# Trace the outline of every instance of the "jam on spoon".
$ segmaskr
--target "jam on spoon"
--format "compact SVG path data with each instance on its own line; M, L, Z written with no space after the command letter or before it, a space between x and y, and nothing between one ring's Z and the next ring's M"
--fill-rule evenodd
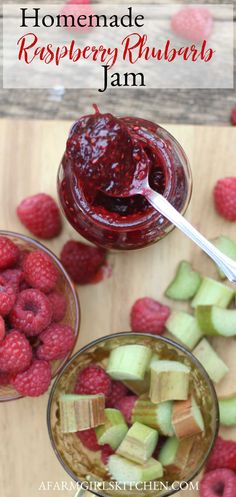
M166 235L172 226L161 214L157 212L140 192L138 187L143 178L147 175L150 186L156 191L168 198L179 211L185 210L191 193L191 182L187 159L181 147L169 133L158 125L143 119L131 117L118 118L110 114L101 114L96 106L94 114L81 117L73 126L70 132L66 148L59 171L58 186L61 204L67 218L74 228L86 238L96 244L107 248L126 249L138 248L154 242ZM137 183L134 191L134 179Z
M149 174L152 164L145 149L145 145L152 151L152 145L149 141L146 145L145 138L137 137L137 131L134 127L131 131L120 119L108 114L101 116L96 108L95 116L87 118L90 122L85 130L82 125L82 133L72 147L74 154L74 158L78 166L77 172L83 183L85 188L90 187L92 197L98 189L111 196L128 197L135 195L143 195L154 208L168 219L206 252L220 267L229 280L236 282L236 262L223 254L191 225L168 201L163 195L151 188L149 181ZM155 157L156 161L158 165L158 157Z

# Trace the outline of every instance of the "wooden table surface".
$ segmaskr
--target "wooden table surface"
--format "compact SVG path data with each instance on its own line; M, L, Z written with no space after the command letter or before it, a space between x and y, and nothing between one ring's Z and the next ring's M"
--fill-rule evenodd
M80 287L78 291L81 304L82 318L80 334L76 350L96 337L105 335L112 332L129 330L129 310L135 299L141 296L150 296L165 302L163 292L173 274L178 261L184 258L193 261L194 265L204 273L212 276L216 275L215 267L204 254L179 232L175 229L167 238L149 248L134 252L113 254L108 257L113 268L113 276L99 284ZM9 229L26 233L16 217L15 207L24 196L40 191L44 191L56 196L56 172L63 150L70 123L65 121L30 121L0 120L0 195L1 201L0 226L5 229ZM5 497L26 497L74 495L73 491L69 492L52 490L43 493L38 490L43 481L46 486L48 482L71 482L54 455L48 438L46 422L47 393L43 397L36 399L29 398L1 404L0 409L1 442L0 447L0 473L1 495ZM217 178L223 175L231 175L235 173L235 128L225 127L201 127L169 125L167 127L181 143L188 154L193 171L194 183L193 195L187 216L209 239L222 233L235 238L235 223L228 223L216 215L212 204L211 190ZM230 372L217 388L226 394L235 390L235 367L236 339L216 339L216 347L220 354L231 367ZM58 254L64 241L77 235L65 221L63 233L59 238L46 244ZM236 437L236 429L228 429L223 431L226 438ZM198 493L185 491L183 497L196 497Z
M101 94L96 90L75 90L67 89L60 95L50 90L10 90L0 88L0 116L37 119L68 119L73 121L83 114L89 113L91 108L91 102L96 102L102 111L126 114L128 108L130 115L143 115L160 122L193 124L226 125L230 123L230 115L232 107L236 105L236 89L201 90L195 89L190 90L136 89L117 89L107 90L105 94ZM171 0L153 0L153 2L141 0L137 0L132 3L157 3L188 4L199 3L193 0ZM210 4L227 4L229 0L211 0ZM5 0L4 3L19 3L19 0ZM41 3L61 3L56 0L49 2L42 0ZM36 4L29 0L25 0L24 3ZM106 0L106 4L115 3L111 0ZM116 3L126 3L126 0L120 0ZM201 0L201 4L207 3L207 0Z

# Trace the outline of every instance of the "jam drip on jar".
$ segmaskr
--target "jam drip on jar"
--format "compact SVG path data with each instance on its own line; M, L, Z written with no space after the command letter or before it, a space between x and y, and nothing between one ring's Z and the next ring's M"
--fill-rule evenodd
M136 175L148 171L150 187L162 194L165 189L166 180L165 169L158 156L156 145L143 134L138 126L134 126L125 118L117 118L110 114L101 114L96 107L95 114L82 117L75 123L68 138L65 156L73 165L73 174L76 179L78 189L82 189L87 202L96 210L102 209L120 216L126 216L143 212L151 207L142 195L133 195L129 197L118 196L120 191L129 194L133 182Z

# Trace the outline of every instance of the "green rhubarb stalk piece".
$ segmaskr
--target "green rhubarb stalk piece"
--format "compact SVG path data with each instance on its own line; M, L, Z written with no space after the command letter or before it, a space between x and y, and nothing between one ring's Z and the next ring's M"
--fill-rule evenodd
M220 307L214 306L198 306L196 309L196 317L198 324L202 331L206 335L215 336L220 335L226 337L231 337L236 335L236 309L225 309Z
M172 312L165 325L166 329L179 341L186 346L191 350L192 350L203 336L203 334L200 328L196 319L191 315L183 311L172 311Z
M91 395L62 394L59 400L60 415L61 431L64 433L71 433L90 428L95 427L104 423L105 423L105 416L104 412L105 404L105 399L103 394Z
M111 408L106 408L104 412L105 412L105 423L102 425L95 428L97 439L99 444L102 445L109 444L115 451L122 441L128 431L128 427L122 414L119 410Z
M235 294L234 290L222 283L208 277L204 277L202 281L200 286L191 304L194 308L198 306L215 305L223 308L227 307L233 298Z
M224 254L232 259L236 261L236 243L226 236L221 236L213 240L213 244ZM221 270L218 265L217 268L219 275L221 279L225 279L226 277L222 270Z
M129 429L121 443L116 452L117 454L130 460L134 462L142 464L147 462L153 453L156 447L158 439L158 431L143 424L136 421Z
M153 403L157 403L164 402L170 400L186 400L188 397L190 373L190 369L182 363L177 361L163 360L158 360L151 368L150 398Z
M235 394L225 397L217 399L219 400L220 423L223 425L226 426L235 426L236 424L236 393L233 393Z
M169 438L168 438L161 448L158 459L168 473L177 473L184 470L188 462L189 457L193 444L193 438L189 438L181 440L174 436Z
M139 396L145 394L149 392L150 384L150 369L153 363L154 364L158 359L159 361L159 357L157 353L153 353L151 357L151 359L148 365L147 364L147 369L143 380L127 380L122 382L134 393Z
M162 435L169 436L173 435L174 433L172 425L172 410L173 402L169 401L158 404L154 404L149 400L142 400L138 399L134 405L131 422L133 423L136 422L142 423L148 426L158 430Z
M127 380L122 382L134 393L139 396L148 392L149 391L150 381L150 373L148 370L145 374L144 379L142 380Z
M121 484L134 484L140 482L144 482L153 480L161 478L163 475L163 468L160 462L153 458L150 458L145 464L141 465L126 459L116 454L109 456L108 465L108 470L112 479L116 481Z
M181 261L178 266L176 274L173 280L170 284L165 292L165 295L170 298L176 300L187 300L193 298L197 291L200 285L201 281L201 277L199 273L193 270L191 264L186 261Z
M153 363L160 359L157 353L153 353L151 357L151 359L148 365L147 364L147 369L143 380L127 380L122 382L134 393L139 396L145 394L149 392L150 384L150 369Z
M182 439L187 438L200 433L204 432L204 422L200 407L197 404L195 399L192 395L190 398L185 401L174 402L173 408L172 421L175 433L178 439Z
M112 350L109 357L107 369L107 373L114 379L119 380L143 380L145 375L146 370L152 356L152 352L150 348L146 346L135 344L120 346Z
M228 373L229 369L210 344L207 339L203 338L193 351L193 354L199 361L205 369L213 382L217 383Z

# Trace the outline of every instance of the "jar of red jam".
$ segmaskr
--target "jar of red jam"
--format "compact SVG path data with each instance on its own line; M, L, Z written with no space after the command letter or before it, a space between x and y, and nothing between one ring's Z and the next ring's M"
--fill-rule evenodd
M191 174L187 158L181 146L170 133L160 126L142 118L128 117L117 118L110 114L101 114L95 107L95 113L81 118L74 124L69 134L65 152L60 165L58 175L58 189L61 205L66 217L76 231L88 240L97 245L110 249L135 249L144 247L161 239L173 228L172 224L153 208L142 195L133 195L129 197L110 196L109 189L117 183L125 188L135 170L138 161L142 160L142 166L148 165L150 187L166 197L169 201L179 212L184 213L188 205L191 195Z

